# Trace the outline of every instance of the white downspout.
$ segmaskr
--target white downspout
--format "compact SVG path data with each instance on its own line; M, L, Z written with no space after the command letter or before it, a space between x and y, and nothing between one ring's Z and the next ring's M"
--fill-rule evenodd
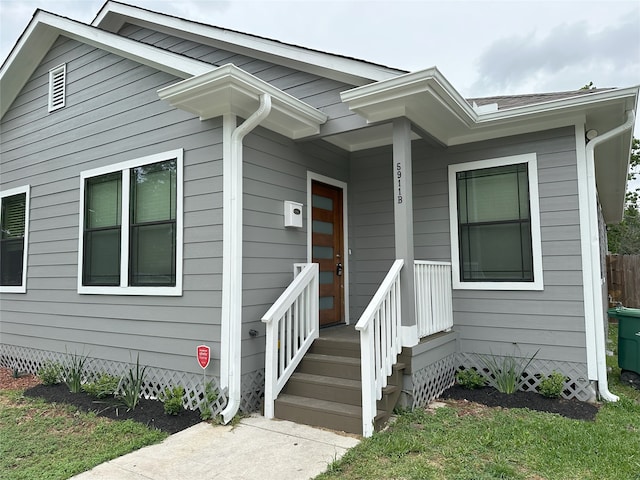
M626 121L619 126L590 141L586 147L588 201L588 206L590 222L590 260L594 269L592 277L592 292L594 304L594 327L595 355L599 393L605 401L617 402L620 398L609 391L607 376L606 357L606 341L604 337L604 307L602 302L600 260L599 238L598 231L592 227L598 224L595 184L595 158L594 151L596 146L632 128L634 124L635 116L633 111L628 111Z
M242 278L243 180L242 166L243 158L243 138L268 116L271 110L271 96L267 93L260 95L260 104L257 110L239 126L235 125L235 115L224 115L223 120L223 174L224 178L223 205L223 263L221 325L221 388L228 388L228 399L226 407L222 412L223 420L225 424L231 421L239 410L241 395L241 337L242 309Z

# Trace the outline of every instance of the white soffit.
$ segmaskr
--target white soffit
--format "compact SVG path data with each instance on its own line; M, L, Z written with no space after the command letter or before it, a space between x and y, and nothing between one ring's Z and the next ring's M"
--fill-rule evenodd
M323 137L323 139L347 151L352 152L389 145L393 144L393 124L391 122L382 124L370 126L334 135ZM417 133L411 131L411 139L414 140L421 138Z
M260 94L269 94L272 98L272 109L270 115L260 124L264 127L293 139L297 139L318 134L321 126L328 119L324 113L231 64L227 64L209 72L183 81L158 91L158 95L173 106L197 115L203 120L221 116L228 113L247 118L258 109Z

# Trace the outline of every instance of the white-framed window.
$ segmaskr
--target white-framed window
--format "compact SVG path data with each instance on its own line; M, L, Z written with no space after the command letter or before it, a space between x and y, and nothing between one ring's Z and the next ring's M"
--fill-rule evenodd
M525 154L453 165L449 165L449 197L453 286L457 289L498 290L542 290L544 286L543 279L537 165L536 153Z
M26 293L28 242L29 213L30 203L30 186L28 185L0 192L0 223L1 227L0 244L0 292L13 293Z
M183 150L179 149L83 172L80 177L80 220L78 266L78 292L82 294L164 295L182 295L183 209Z
M49 82L48 105L48 111L51 112L65 106L66 96L66 64L62 64L49 71Z

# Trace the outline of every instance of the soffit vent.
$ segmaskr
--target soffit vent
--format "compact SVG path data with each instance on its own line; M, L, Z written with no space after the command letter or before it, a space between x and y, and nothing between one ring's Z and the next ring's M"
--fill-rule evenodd
M49 101L48 108L49 112L56 110L65 106L66 69L66 64L62 64L54 68L49 71Z

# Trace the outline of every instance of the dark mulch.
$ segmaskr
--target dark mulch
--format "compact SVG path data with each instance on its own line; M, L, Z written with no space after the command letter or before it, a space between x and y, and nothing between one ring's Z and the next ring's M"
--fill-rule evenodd
M177 415L167 415L164 411L163 403L157 400L141 399L139 405L133 410L129 410L114 398L104 399L97 399L84 393L71 393L65 384L47 386L40 384L24 391L24 395L30 397L39 397L49 402L63 403L72 405L85 412L93 412L99 416L105 417L116 420L125 420L130 419L156 429L172 434L178 432L201 422L200 412L196 411L186 410Z
M459 385L454 385L442 393L441 398L446 399L465 400L482 404L491 407L518 408L525 408L538 411L558 414L568 418L583 420L594 420L599 408L596 404L561 398L548 398L534 392L518 391L512 394L504 394L493 388L487 387L472 390L463 388Z

